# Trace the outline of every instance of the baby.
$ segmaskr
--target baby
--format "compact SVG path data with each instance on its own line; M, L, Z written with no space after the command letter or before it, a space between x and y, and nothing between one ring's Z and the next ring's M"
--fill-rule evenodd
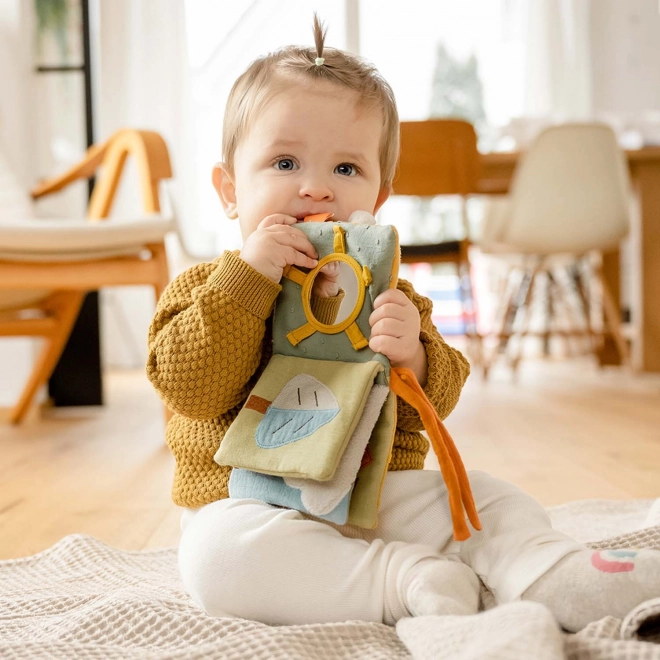
M517 488L481 472L470 472L470 481L483 529L462 542L454 540L445 484L440 472L422 470L427 447L418 413L399 400L394 448L381 498L378 527L373 530L334 525L252 499L229 499L228 480L231 468L218 466L212 457L271 356L271 314L283 271L289 265L313 269L319 255L296 224L307 215L330 212L340 222L359 210L375 214L390 194L398 153L398 116L392 90L370 63L347 53L324 47L324 32L315 20L315 49L289 46L253 62L235 83L227 104L223 138L223 162L213 170L213 182L227 217L239 220L244 244L240 252L226 252L213 262L197 265L176 278L161 297L149 334L148 376L174 414L167 427L167 442L177 460L172 499L184 508L179 558L181 577L192 598L212 616L236 616L276 625L333 622L356 619L393 624L402 617L435 614L469 614L478 612L479 578L492 590L499 604L527 598L547 605L564 628L574 631L606 615L621 617L640 602L660 595L660 551L594 552L552 528L543 507ZM453 410L470 368L461 354L444 343L431 321L431 304L403 280L374 300L369 347L387 356L393 366L411 368L442 419ZM312 303L318 315L332 317L341 299L337 270L329 269L315 283Z

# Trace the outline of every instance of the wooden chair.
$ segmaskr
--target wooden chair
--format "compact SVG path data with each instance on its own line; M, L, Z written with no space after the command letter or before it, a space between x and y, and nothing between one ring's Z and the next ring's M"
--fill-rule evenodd
M401 246L403 263L453 263L459 275L463 322L469 342L468 352L474 364L483 366L481 340L476 323L476 308L474 300L469 258L470 243L467 210L467 196L478 192L479 164L479 153L477 149L477 137L472 125L466 121L453 119L432 119L423 121L405 121L400 124L401 151L397 174L393 184L394 194L426 197L442 195L459 195L464 232L463 239L431 244Z
M42 337L45 341L28 381L9 418L12 423L22 422L39 387L49 379L66 344L86 293L105 286L142 285L153 286L157 299L169 281L169 274L164 239L166 234L172 227L172 220L160 216L159 182L172 176L167 146L161 136L154 132L125 129L118 132L103 144L92 146L80 163L59 177L41 183L31 194L34 199L59 191L75 180L93 176L102 167L88 206L86 220L11 219L0 222L0 336L23 336ZM143 209L149 216L134 220L103 220L109 215L126 159L131 154L136 161L140 181Z

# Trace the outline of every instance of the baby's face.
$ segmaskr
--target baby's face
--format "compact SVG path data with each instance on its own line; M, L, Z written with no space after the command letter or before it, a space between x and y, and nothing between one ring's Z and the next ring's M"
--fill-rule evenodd
M362 210L374 213L387 197L387 191L380 191L379 147L382 130L382 117L379 111L366 111L356 106L357 94L329 83L322 83L312 87L303 84L295 85L275 95L253 121L245 137L236 150L234 168L236 207L244 240L266 216L281 213L301 219L308 215L326 212L334 213L333 221L346 221L353 211Z

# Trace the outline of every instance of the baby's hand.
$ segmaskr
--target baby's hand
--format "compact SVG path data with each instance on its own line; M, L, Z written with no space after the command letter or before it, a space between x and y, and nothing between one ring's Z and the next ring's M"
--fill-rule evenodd
M368 345L373 351L384 354L389 360L393 367L404 367L412 369L421 385L425 386L427 375L427 363L425 350L420 340L420 316L416 307L406 295L398 289L389 289L379 295L374 302L374 310L368 319L371 327L371 337Z
M339 292L339 285L340 267L338 261L331 261L321 268L315 279L313 287L313 293L320 297L335 297Z
M279 283L284 269L289 265L294 265L313 269L317 264L318 254L305 234L299 229L292 226L297 222L297 218L281 214L274 214L264 218L253 233L248 236L240 253L241 259L263 275L274 282Z

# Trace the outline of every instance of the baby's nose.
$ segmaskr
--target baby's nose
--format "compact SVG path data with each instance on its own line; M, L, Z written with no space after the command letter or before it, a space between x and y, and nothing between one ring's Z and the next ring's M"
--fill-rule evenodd
M332 200L334 196L331 188L323 180L317 180L315 181L308 181L303 184L300 189L300 195L301 197L310 199L314 201L328 201Z

